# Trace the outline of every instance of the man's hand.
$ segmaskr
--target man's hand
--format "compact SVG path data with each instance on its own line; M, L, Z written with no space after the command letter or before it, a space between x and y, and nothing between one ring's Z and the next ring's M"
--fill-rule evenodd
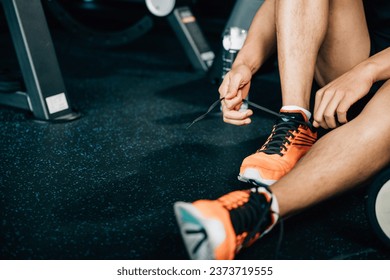
M355 67L330 83L321 89L317 91L315 99L314 118L313 123L314 127L322 127L326 129L335 128L341 124L344 124L348 122L347 117L347 112L352 105L367 94L373 84L372 74L370 72L369 67L366 67L365 64L360 64Z
M252 75L250 68L244 65L235 66L231 71L227 73L219 89L220 97L224 97L222 104L223 118L224 122L236 125L248 125L251 121L250 117L253 113L253 111L249 109L241 113L239 110L242 104L242 100L246 98L248 94L250 86Z

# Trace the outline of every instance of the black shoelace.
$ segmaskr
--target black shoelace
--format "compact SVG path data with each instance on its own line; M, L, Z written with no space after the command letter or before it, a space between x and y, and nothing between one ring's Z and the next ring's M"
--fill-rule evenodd
M289 137L294 138L293 131L298 131L299 126L302 125L310 128L313 132L315 129L311 123L298 120L292 117L285 114L276 113L276 112L245 99L241 100L247 104L262 111L273 115L281 119L274 127L273 131L269 139L266 143L258 152L263 152L269 154L278 154L281 156L283 155L282 151L287 149L286 145L291 143L288 139ZM195 119L192 123L187 126L188 130L191 126L205 118L212 110L224 100L224 97L223 97L213 103L204 114Z
M287 145L291 144L289 138L295 139L294 131L297 132L299 131L299 126L301 125L309 127L313 131L314 129L311 123L297 120L287 115L280 114L280 118L283 118L279 122L275 124L272 133L267 141L263 146L258 152L263 152L267 154L277 154L281 156L283 155L283 150L287 150L286 144Z
M243 98L242 102L247 104L252 107L282 119L276 124L270 139L264 146L266 146L260 151L270 153L281 153L282 149L286 149L285 143L289 144L291 142L286 138L293 136L292 132L298 129L299 125L303 125L314 131L316 130L311 123L298 120L285 114L278 113ZM261 211L258 206L265 205L269 210L273 200L265 204L260 201L262 198L258 195L254 195L254 199L250 200L247 204L246 210L236 212L236 221L238 221L239 232L249 232L243 243L243 247L254 238L256 234L260 232L269 219L272 210ZM283 218L279 217L278 223L279 227L279 235L275 252L275 259L278 259L284 234L284 227ZM187 125L187 129L204 118L218 105L225 99L221 98L211 105L206 112L197 118L191 124ZM257 187L264 187L269 190L268 186L260 185L251 179L249 182Z
M205 118L211 111L225 99L224 96L216 101L210 106L206 112L197 118L190 124L187 127L187 129L191 127L191 126ZM247 104L253 107L261 110L268 113L278 117L282 116L281 115L275 112L257 104L248 100L244 99L243 98L242 102Z
M274 212L271 208L273 197L271 197L271 199L266 206L270 210L266 211L263 211L262 215L253 229L244 240L243 244L247 243L262 229L264 221L265 222L267 218L267 216L265 215L276 214L278 217L278 223L280 228L279 231L279 235L278 240L275 251L275 259L278 259L280 251L283 238L284 230L284 225L283 220L284 219L280 218L279 213ZM263 187L267 189L270 193L272 193L268 186L264 185L259 185L256 181L252 180L248 182L256 186L256 193L258 193L258 188Z
M263 194L257 190L262 187L267 189L271 193L272 193L266 185L259 185L255 180L250 180L249 183L253 185L257 189L252 192L250 198L246 204L241 207L237 209L231 210L230 214L231 216L233 226L237 235L243 232L248 232L248 234L241 245L244 247L256 236L256 234L264 232L272 223L271 219L271 215L275 214L279 216L279 214L272 211L271 207L273 198L268 202ZM284 231L283 226L283 220L279 218L279 223L280 229L279 236L276 248L275 259L277 259L280 251Z
M236 233L240 234L244 232L249 232L249 233L243 243L244 246L251 239L260 231L262 226L272 223L269 216L270 212L269 210L270 206L270 203L266 202L264 195L257 192L251 192L250 197L247 203L240 207L232 210L230 213L233 225Z

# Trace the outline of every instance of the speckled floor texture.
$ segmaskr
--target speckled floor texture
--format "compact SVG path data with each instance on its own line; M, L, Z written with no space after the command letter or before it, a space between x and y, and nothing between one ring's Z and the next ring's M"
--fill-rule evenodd
M214 198L241 187L236 178L242 159L256 150L265 140L273 124L273 117L256 110L251 126L239 127L224 124L217 109L209 117L186 130L187 125L206 110L210 104L218 98L217 85L213 84L201 73L194 72L172 31L165 29L151 32L130 46L106 50L88 47L61 30L53 36L64 79L74 108L84 114L80 120L63 124L38 123L26 112L0 105L0 259L188 259L173 215L173 203L177 201L191 201L202 198ZM279 236L279 228L238 255L238 259L390 259L390 253L377 239L368 223L365 207L365 188L333 199L285 221L280 250L276 253ZM268 73L254 82L252 100L276 111L279 106L279 87L277 75ZM2 42L1 49L8 45Z

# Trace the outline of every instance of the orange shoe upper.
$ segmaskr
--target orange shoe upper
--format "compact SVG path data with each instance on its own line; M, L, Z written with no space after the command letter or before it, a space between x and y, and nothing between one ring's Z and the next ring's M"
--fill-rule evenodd
M215 259L220 260L232 260L238 252L243 246L243 244L249 232L243 232L237 235L233 227L229 211L238 208L248 202L251 194L251 190L243 190L241 191L235 191L227 194L221 197L217 200L200 200L193 203L196 208L201 211L203 216L206 218L215 219L221 221L225 227L226 239L214 250ZM263 234L258 232L246 245L247 246L251 245L255 241ZM277 222L272 215L271 218L271 224L272 226ZM265 194L267 202L271 200L270 196Z
M214 255L216 260L230 260L234 259L235 254L236 242L236 237L230 218L228 210L223 207L221 207L221 203L217 200L213 201L209 200L200 200L193 203L193 204L197 209L201 211L203 216L207 218L219 220L223 225L225 230L226 236L225 240L214 250Z
M251 155L244 159L239 172L242 173L248 168L255 168L260 173L261 177L270 180L278 180L292 169L300 158L307 153L307 152L315 142L317 138L317 133L309 128L309 126L303 124L299 124L296 130L290 130L286 133L284 142L280 147L279 153L270 154L266 152L267 144L272 141L276 131L277 125L274 126L272 131L266 142L256 153ZM287 113L300 113L302 116L305 122L308 122L306 115L300 111L290 111ZM285 113L282 110L281 113Z

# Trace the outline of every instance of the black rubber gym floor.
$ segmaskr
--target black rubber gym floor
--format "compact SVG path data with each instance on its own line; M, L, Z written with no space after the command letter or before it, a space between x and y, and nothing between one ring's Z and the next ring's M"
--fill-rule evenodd
M0 159L0 255L2 259L188 259L173 214L173 203L177 201L191 201L202 198L214 198L241 187L236 178L242 159L256 150L268 136L274 119L268 115L257 110L251 126L239 127L224 124L217 109L204 120L186 130L188 124L218 98L217 85L211 83L203 74L192 71L187 59L171 30L158 28L126 48L115 49L99 49L88 47L60 30L53 35L63 75L72 103L84 116L79 120L63 124L42 123L34 121L27 113L0 105ZM284 222L284 228L280 249L276 257L279 234L278 228L238 255L237 259L370 259L390 259L390 254L377 239L368 223L365 207L366 190L363 188L323 203ZM279 106L279 85L276 73L268 73L254 82L252 100L276 111ZM1 37L2 54L8 48L6 36ZM2 61L13 64L11 56L6 55Z

